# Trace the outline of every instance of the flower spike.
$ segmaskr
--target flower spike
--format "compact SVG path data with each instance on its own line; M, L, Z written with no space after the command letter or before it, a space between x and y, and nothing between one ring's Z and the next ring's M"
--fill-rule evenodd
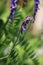
M35 20L35 18L37 11L39 9L38 6L39 2L40 4L39 0L34 0L35 2L35 7L33 17L29 17L29 16L26 18L25 19L23 22L22 26L21 27L21 32L26 31L26 26L29 22L30 21Z
M17 7L17 4L18 0L11 0L11 9L9 19L9 21L12 21L14 18L15 11Z

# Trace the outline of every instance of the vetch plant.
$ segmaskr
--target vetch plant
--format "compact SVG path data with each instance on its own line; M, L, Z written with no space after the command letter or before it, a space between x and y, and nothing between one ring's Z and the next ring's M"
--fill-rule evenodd
M34 20L33 19L33 17L29 17L25 18L25 19L22 25L21 29L21 33L24 31L26 31L26 26L29 22L30 21Z
M15 11L17 7L17 4L18 0L11 0L11 9L9 19L9 21L12 21L14 18Z
M35 3L35 7L34 7L34 13L32 17L29 17L29 16L27 18L26 17L21 27L21 32L26 31L26 26L29 23L29 21L31 21L34 20L35 21L35 17L37 13L37 10L39 10L39 7L38 6L40 4L40 1L39 0L34 0ZM28 21L28 23L27 22ZM28 19L28 20L27 20Z
M21 8L19 7L19 5L17 5L18 0L11 0L11 10L10 10L10 14L9 17L8 16L7 23L4 24L4 25L2 25L3 23L2 22L3 22L3 20L0 20L0 25L1 25L0 30L1 30L0 35L2 36L0 37L0 65L30 65L33 64L33 65L39 65L39 61L38 61L38 58L36 57L36 54L33 48L32 48L32 46L29 44L29 39L28 40L29 36L27 36L28 32L25 33L24 34L21 34L21 24L23 20L24 19L22 13L21 13ZM28 20L30 21L30 20L33 20L33 17L28 17L24 20L25 23L23 23L23 26L26 26L27 23L28 23ZM25 31L25 28L23 30ZM23 11L22 12L25 13ZM13 22L12 21L13 21ZM11 22L12 22L12 23ZM23 28L23 27L22 28ZM27 62L28 61L28 62ZM29 62L30 61L30 62Z

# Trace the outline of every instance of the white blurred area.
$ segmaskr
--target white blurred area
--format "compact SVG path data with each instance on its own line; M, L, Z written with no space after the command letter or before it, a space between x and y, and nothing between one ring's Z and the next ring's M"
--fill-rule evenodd
M39 0L40 2L38 6L39 9L38 9L35 19L33 26L33 30L32 30L34 35L39 34L43 32L43 0Z
M34 23L32 29L32 34L35 35L41 35L41 39L43 40L43 0L39 0L40 2L38 6L39 8L36 15ZM38 50L36 52L36 56L43 56L43 42L42 44Z
M43 44L40 49L36 51L36 56L43 56Z

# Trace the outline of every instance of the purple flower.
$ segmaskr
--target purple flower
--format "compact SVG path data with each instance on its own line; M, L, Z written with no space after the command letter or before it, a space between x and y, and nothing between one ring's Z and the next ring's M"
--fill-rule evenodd
M40 2L38 1L40 0L35 0L35 6L33 18L35 19L35 16L39 8L38 6Z
M11 9L9 19L10 23L14 18L15 11L17 7L17 4L18 0L11 0Z
M37 12L37 10L39 9L38 6L39 2L40 4L39 0L34 0L35 2L35 8L33 17L28 17L24 20L22 25L21 28L21 32L26 31L26 26L29 22L30 21L34 19L35 21L35 16Z
M26 26L29 22L30 21L34 20L33 19L33 17L27 17L24 21L21 27L21 33L24 31L26 31Z

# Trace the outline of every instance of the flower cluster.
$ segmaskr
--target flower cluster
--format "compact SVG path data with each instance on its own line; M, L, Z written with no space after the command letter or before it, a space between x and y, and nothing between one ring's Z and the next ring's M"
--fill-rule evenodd
M11 0L11 13L10 11L9 21L12 21L14 18L15 11L17 7L17 4L18 0Z
M38 6L40 2L38 1L40 0L35 0L35 8L33 17L35 20L35 16L39 8Z
M37 11L39 8L38 9L39 0L35 0L35 8L33 17L28 17L24 20L22 25L21 28L21 32L26 31L26 26L29 22L30 21L34 19L35 21L35 16L37 12Z
M30 21L34 20L33 19L33 17L27 17L24 21L21 27L21 33L24 31L26 31L26 26L29 22Z

